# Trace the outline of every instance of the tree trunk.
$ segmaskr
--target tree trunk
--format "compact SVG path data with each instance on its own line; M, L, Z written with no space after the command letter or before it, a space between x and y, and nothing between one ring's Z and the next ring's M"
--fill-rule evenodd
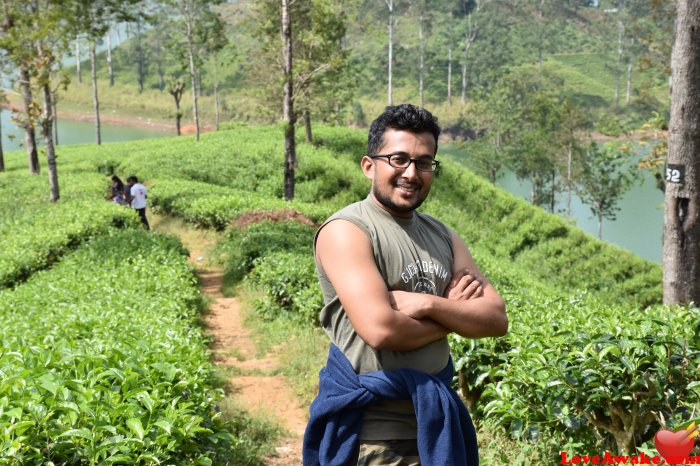
M668 166L666 175L663 256L663 301L666 305L691 303L700 304L700 131L697 122L700 112L700 4L695 0L678 0L677 5L677 15L675 41L672 54L672 93L669 132Z
M598 239L602 240L602 224L603 220L602 209L599 207L597 216L598 220Z
M452 46L450 45L448 49L448 69L447 84L447 88L448 106L452 106Z
M462 105L466 103L467 87L468 77L467 79L468 63L468 55L471 47L476 37L477 29L476 21L472 22L472 13L469 13L467 18L468 22L468 26L465 35L465 44L462 68L462 77L461 100ZM476 11L478 12L480 8L480 3L477 1ZM466 5L465 7L465 13L466 11Z
M218 82L214 82L214 93L215 115L215 126L217 132L219 130L220 122L219 104L218 97Z
M53 118L52 114L51 91L48 83L43 85L44 101L44 120L42 124L46 155L47 159L48 174L50 190L50 198L51 202L57 202L60 197L57 169L55 149L53 142L52 131L52 124Z
M284 187L285 200L291 200L294 198L296 158L295 145L295 117L293 109L293 81L292 28L289 6L290 6L290 0L281 0L282 14L282 24L284 83L283 118L285 122L284 130L285 146Z
M58 132L57 106L57 97L55 91L52 95L53 115L53 122L52 126L54 137L54 143L56 146L59 145Z
M142 35L141 32L141 23L139 19L136 23L136 34L135 38L136 44L135 49L136 47L137 80L139 87L139 93L143 92L144 89L146 69L146 59L144 55L144 49L141 42Z
M313 142L312 131L310 115L309 109L305 109L303 114L304 118L305 132L306 141L307 143L311 143Z
M622 43L623 39L624 27L622 21L618 21L618 41L617 58L615 72L616 79L615 96L615 106L619 108L620 90L620 83L621 79L620 76L621 72L620 68L623 50L623 46Z
M93 101L95 118L96 136L96 143L101 146L101 126L99 112L99 104L97 83L96 70L96 56L95 45L96 44L92 43L90 49L90 56L92 77L93 91Z
M165 87L165 80L163 68L162 64L159 60L157 63L157 71L159 78L159 89L161 93L162 93Z
M552 183L551 188L552 189L550 201L550 213L554 213L555 211L555 190L556 174L556 170L552 170L551 175L552 176L551 183Z
M81 59L80 42L78 38L76 38L76 66L77 80L78 84L82 84L81 67Z
M188 52L190 76L192 89L193 101L193 113L195 128L196 141L199 141L200 135L197 94L196 85L196 72L194 62L193 37L192 22L188 20L187 25Z
M0 172L5 172L4 155L2 143L2 128L1 119L2 109L0 109Z
M632 76L633 66L631 59L628 63L627 72L627 77L626 98L626 102L627 106L630 102L631 98L631 96Z
M51 63L50 61L44 66L48 67L45 71L46 75L42 81L41 86L43 93L44 106L42 124L41 124L45 147L45 151L47 159L47 167L50 190L50 201L56 203L60 197L55 150L52 133L53 127L53 108L51 88L49 79ZM37 46L40 60L45 58L42 44L40 42Z
M111 39L110 31L107 31L106 35L107 57L108 68L109 78L109 85L112 86L114 85L114 74L113 69Z
M393 61L393 36L394 32L393 11L393 0L386 0L387 5L389 9L389 30L388 53L388 105L393 105L393 89L392 85Z
M420 46L419 49L420 53L419 62L419 96L420 106L424 108L424 47L423 24L423 16L421 15L419 19L419 42Z
M181 134L181 125L182 113L180 109L180 98L176 97L175 96L176 110L176 131L178 136L182 135Z
M571 142L568 146L567 161L567 215L570 219L572 215L571 205L572 191L572 159L573 153L572 146Z
M25 116L24 128L25 132L25 144L28 156L29 168L30 175L38 175L40 172L40 168L37 149L36 136L34 123L35 117L32 109L34 104L32 95L29 70L23 66L20 69L20 80L22 91Z
M452 103L452 46L453 48L452 39L452 27L453 15L451 11L449 15L448 46L448 65L447 88L448 106L451 107Z

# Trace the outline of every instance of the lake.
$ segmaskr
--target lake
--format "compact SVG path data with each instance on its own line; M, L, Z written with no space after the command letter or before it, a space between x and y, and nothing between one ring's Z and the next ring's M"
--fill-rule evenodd
M70 144L95 143L95 125L93 121L77 121L58 118L58 144ZM113 142L167 136L173 136L175 132L162 131L153 129L101 123L101 134L102 142ZM16 150L24 147L24 133L11 119L11 112L4 109L0 111L0 121L2 125L2 146L4 151ZM38 142L41 143L41 137Z
M641 257L661 264L662 247L664 194L655 186L654 177L647 171L643 171L643 180L635 184L626 194L619 204L620 209L615 220L602 219L602 239L631 251ZM575 224L586 232L596 237L598 233L597 217L591 213L590 207L582 202L579 197L572 193L572 216ZM526 200L530 201L530 182L518 180L513 173L504 171L504 175L497 180L497 185ZM456 147L446 145L441 147L439 151L468 166L467 154ZM557 193L555 212L563 216L566 216L566 193Z

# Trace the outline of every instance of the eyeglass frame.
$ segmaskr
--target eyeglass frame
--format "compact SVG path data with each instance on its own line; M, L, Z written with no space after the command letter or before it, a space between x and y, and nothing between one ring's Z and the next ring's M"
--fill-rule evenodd
M420 159L412 158L402 153L393 153L389 154L384 154L366 155L372 159L386 158L389 165L393 168L407 170L410 166L412 162L417 170L426 173L435 173L440 163L440 162L434 159L430 159L431 166L430 170L424 170L419 168L417 162L425 160L425 158ZM408 158L409 162L405 167L396 166L391 163L391 157L395 156L400 156Z

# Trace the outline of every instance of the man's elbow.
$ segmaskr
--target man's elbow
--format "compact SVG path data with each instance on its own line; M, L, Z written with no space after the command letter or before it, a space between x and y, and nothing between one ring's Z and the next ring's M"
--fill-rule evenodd
M393 349L394 343L394 335L389 331L381 329L375 329L375 330L366 335L362 336L363 340L371 347L376 350L380 350Z
M509 327L509 323L508 318L504 310L502 314L496 321L494 327L494 337L501 337L506 335L508 331Z
M494 332L494 337L499 337L504 336L507 334L509 327L509 322L505 307L505 304L501 298L494 320L494 324L493 328Z

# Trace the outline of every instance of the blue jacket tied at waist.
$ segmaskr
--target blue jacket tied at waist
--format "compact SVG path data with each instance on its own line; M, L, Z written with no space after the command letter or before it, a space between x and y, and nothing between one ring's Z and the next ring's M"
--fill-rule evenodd
M347 358L335 345L331 345L327 365L320 372L319 394L310 407L310 419L305 432L303 448L303 462L304 466L329 465L348 465L358 445L364 408L384 400L412 400L417 417L417 440L421 464L425 466L478 466L478 449L475 430L471 419L464 405L454 390L450 386L453 374L453 365L451 359L445 368L435 375L410 369L372 372L358 375Z

